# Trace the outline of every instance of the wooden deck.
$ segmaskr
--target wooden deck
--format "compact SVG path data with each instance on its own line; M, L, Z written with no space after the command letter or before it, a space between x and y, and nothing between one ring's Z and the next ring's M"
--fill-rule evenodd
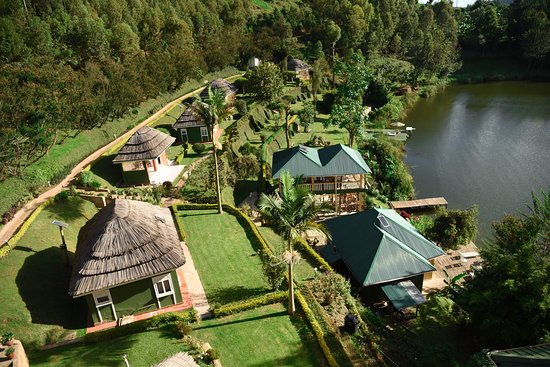
M435 258L435 266L440 276L446 279L451 279L460 274L468 274L471 276L474 271L482 266L482 260L478 249L472 241L469 244L461 246L458 250L449 250L442 256Z
M447 207L448 203L445 198L441 197L431 198L406 201L392 201L389 203L391 208L398 210L402 210L409 209L415 210L430 209L443 206L443 207Z

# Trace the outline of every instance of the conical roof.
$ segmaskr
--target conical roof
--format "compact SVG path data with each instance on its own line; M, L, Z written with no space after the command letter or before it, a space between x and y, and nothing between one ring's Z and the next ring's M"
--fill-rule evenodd
M113 160L113 163L119 163L133 161L151 160L156 158L162 154L166 149L172 145L176 138L170 136L155 129L146 126L141 128L135 133L131 137L123 147L119 151L117 155Z
M189 106L180 116L172 126L174 129L183 128L195 127L206 126L206 125L197 115L193 106Z
M287 69L290 71L298 71L303 70L310 69L310 66L302 60L295 58L288 60L287 65Z
M217 79L212 81L208 87L204 88L200 95L201 98L204 99L208 98L208 90L209 88L213 91L220 89L223 91L225 96L232 95L230 94L236 93L237 89L234 85L228 82L224 79Z
M147 203L139 201L116 199L100 211L82 227L79 233L74 265L69 288L69 294L74 297L80 296L94 291L111 287L170 271L179 267L185 263L185 259L174 223L169 209L163 208Z

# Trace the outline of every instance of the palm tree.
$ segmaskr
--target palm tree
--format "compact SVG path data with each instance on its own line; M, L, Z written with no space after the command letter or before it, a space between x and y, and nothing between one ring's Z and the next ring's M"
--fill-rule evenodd
M220 183L218 161L217 150L222 148L215 139L214 132L214 127L231 116L229 105L225 99L225 95L223 91L219 89L212 91L209 87L208 92L208 98L203 102L198 100L193 103L193 109L198 119L200 119L208 128L212 139L216 182L216 190L218 206L218 213L223 213L222 204Z
M295 181L288 172L283 172L281 176L281 191L269 196L264 194L261 195L258 204L263 217L266 221L272 225L274 230L287 242L287 250L283 256L284 261L288 263L289 287L289 301L288 310L290 315L295 312L294 292L293 273L293 265L298 257L292 249L292 244L302 237L307 229L330 238L330 236L324 226L313 221L316 215L329 209L326 206L317 204L314 199L312 194L305 189L295 185Z

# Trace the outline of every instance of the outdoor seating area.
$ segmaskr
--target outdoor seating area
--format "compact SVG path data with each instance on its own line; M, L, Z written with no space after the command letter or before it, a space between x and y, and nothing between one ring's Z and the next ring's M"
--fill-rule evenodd
M460 247L456 250L449 250L442 256L435 259L435 266L440 276L445 279L452 279L459 275L464 274L466 279L474 276L475 270L479 269L482 265L481 256L478 251L478 248L471 242L468 244Z

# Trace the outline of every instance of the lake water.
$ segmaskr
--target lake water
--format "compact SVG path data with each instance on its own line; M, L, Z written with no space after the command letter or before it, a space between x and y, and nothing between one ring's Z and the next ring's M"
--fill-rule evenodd
M406 162L411 169L418 198L444 196L449 203L449 208L465 208L478 203L480 214L480 232L477 239L491 236L491 223L506 213L516 214L526 210L526 205L531 203L531 192L550 189L550 83L503 82L486 84L450 86L432 98L420 100L408 114L406 124L417 128L406 145Z

